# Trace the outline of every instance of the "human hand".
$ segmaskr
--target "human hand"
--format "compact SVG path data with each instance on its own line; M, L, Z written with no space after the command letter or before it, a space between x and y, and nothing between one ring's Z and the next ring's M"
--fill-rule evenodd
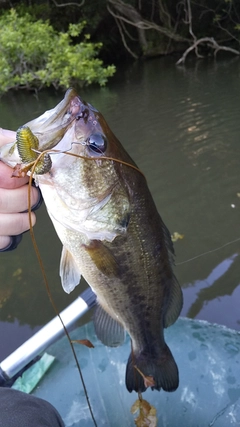
M0 252L15 249L19 242L20 242L22 233L29 229L29 215L27 211L28 207L28 183L29 179L27 176L23 178L12 177L12 168L0 161ZM11 131L0 128L0 146L13 141L16 139L16 132ZM31 197L32 209L36 209L40 206L42 198L40 190L34 187L31 187ZM34 225L36 221L36 216L32 211L31 216L32 224Z

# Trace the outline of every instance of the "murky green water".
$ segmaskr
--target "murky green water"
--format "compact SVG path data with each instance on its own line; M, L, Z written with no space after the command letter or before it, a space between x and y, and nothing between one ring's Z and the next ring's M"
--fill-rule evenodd
M240 236L240 175L239 171L240 149L240 63L238 59L220 60L216 63L211 60L190 64L185 68L177 68L173 57L136 64L120 71L105 89L93 88L82 91L81 96L101 111L114 132L145 174L160 213L171 232L177 231L185 237L175 243L176 256L176 274L183 288L185 300L182 315L204 319L240 330L240 265L239 261L240 241L226 245ZM11 253L1 254L0 269L0 360L5 357L42 325L55 315L48 298L29 234L26 234L19 248ZM60 310L71 302L81 291L80 286L69 296L63 292L58 275L58 270L61 247L43 206L38 212L35 233L53 296ZM1 126L14 129L52 107L61 99L63 94L40 93L38 101L34 96L23 93L10 95L0 100ZM205 252L210 252L189 262L184 262ZM221 250L212 251L224 245Z

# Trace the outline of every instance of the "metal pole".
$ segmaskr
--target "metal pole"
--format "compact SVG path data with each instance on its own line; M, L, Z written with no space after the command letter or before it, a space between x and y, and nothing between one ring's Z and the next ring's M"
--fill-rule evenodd
M0 363L0 386L10 379L15 375L38 355L59 338L64 335L64 329L58 315L48 323L29 339L24 343L5 359ZM72 303L60 313L63 322L67 329L71 328L82 315L92 307L93 307L96 301L96 297L92 290L88 288Z

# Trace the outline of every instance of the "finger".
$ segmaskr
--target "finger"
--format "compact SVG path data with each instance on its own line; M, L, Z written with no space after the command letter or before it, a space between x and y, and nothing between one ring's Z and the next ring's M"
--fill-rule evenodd
M16 132L9 130L1 128L0 129L0 146L4 145L10 142L14 142L16 139Z
M0 188L0 213L17 213L26 211L28 208L29 188L28 184L23 186L16 189L9 190L9 189ZM40 192L37 188L31 187L30 197L31 207L37 204L39 200L40 196Z
M27 177L22 178L12 177L13 169L2 162L0 162L0 187L3 188L15 188L19 187L27 182L28 182L29 178ZM14 142L16 139L16 132L5 129L0 128L0 146L4 145L10 142Z
M11 241L11 237L9 236L0 236L0 250L3 249L7 248L9 245Z
M0 188L2 188L11 189L20 187L28 182L29 178L27 176L23 178L12 177L13 169L2 162L0 160Z
M20 235L10 236L9 235L10 241L8 245L2 248L0 246L0 252L8 252L13 250L17 248L17 247L21 241L23 236L23 234L18 234Z
M0 227L1 233L4 229L4 234L1 235L6 236L17 235L29 230L30 226L29 221L29 214L27 213L12 213L10 214L0 214ZM32 226L33 225L34 226L36 222L36 217L34 213L31 213Z

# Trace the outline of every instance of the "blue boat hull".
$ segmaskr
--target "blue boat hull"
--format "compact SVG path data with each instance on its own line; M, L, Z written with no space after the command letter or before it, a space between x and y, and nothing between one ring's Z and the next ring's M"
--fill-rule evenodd
M165 332L167 342L178 364L180 375L180 385L177 391L172 393L160 392L149 390L142 396L157 408L158 425L166 427L197 427L212 426L217 427L240 426L240 333L218 325L213 325L203 321L181 318ZM137 393L128 393L125 387L125 369L130 350L130 341L128 337L123 346L116 348L109 348L102 345L96 338L94 331L93 324L89 323L71 333L71 339L89 339L93 344L95 348L88 348L82 345L75 345L76 352L81 366L89 397L98 426L134 426L134 418L130 412L131 406L137 398ZM57 408L65 422L66 427L75 426L88 427L93 426L75 362L67 339L64 337L48 349L48 353L54 355L56 360L32 394L47 400Z

